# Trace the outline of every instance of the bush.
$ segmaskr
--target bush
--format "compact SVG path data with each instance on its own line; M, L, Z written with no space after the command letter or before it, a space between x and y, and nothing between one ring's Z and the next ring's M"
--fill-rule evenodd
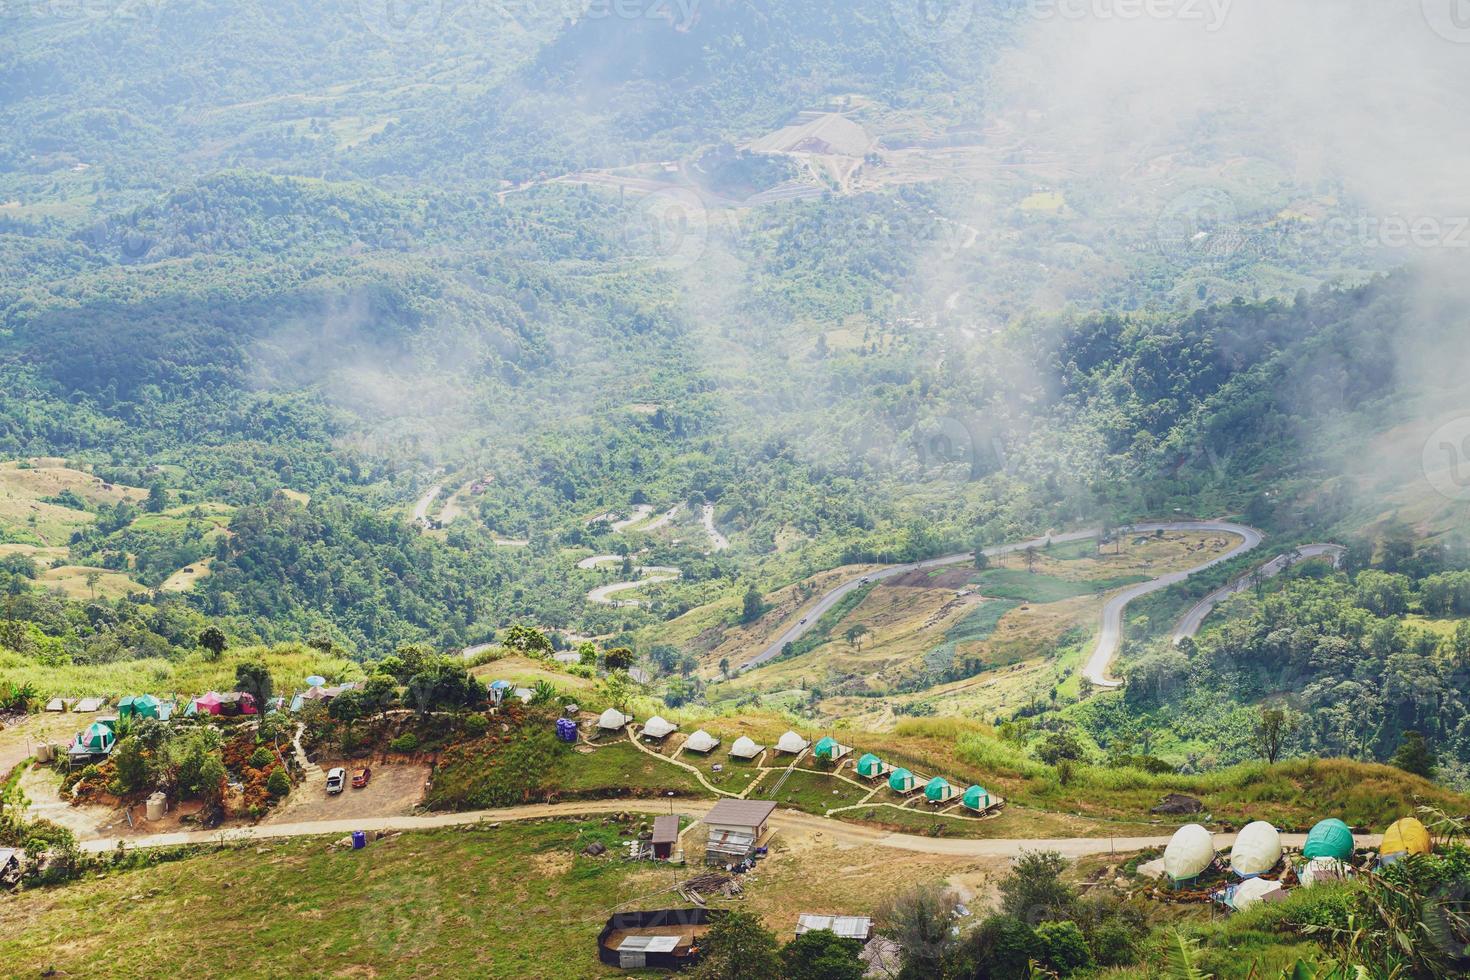
M271 763L274 757L270 750L263 746L256 748L249 758L248 764L250 768L258 770L263 770Z
M470 736L478 738L482 736L488 731L489 721L484 715L476 714L468 716L465 720L464 725L465 732Z
M278 800L286 796L290 789L290 782L283 769L274 769L267 781L267 791L272 799Z
M1039 957L1062 977L1093 966L1092 955L1078 926L1070 921L1042 923L1034 929Z
M407 732L392 740L389 745L390 749L396 752L407 754L414 752L418 748L419 742L418 736L411 732Z

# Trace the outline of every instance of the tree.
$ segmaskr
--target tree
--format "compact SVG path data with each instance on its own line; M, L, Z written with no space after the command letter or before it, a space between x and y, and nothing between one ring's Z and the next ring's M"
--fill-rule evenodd
M829 929L809 931L798 936L783 947L780 954L784 980L862 980L866 969L859 957L861 947L856 941L839 937Z
M613 707L626 714L628 705L632 697L633 686L626 673L619 671L615 671L607 676L599 683L598 692L601 700Z
M1039 956L1036 933L1027 923L1011 916L996 914L988 917L965 936L958 958L962 965L961 976L989 978L993 980L1028 980L1032 975L1030 963Z
M1093 966L1092 954L1078 925L1070 921L1048 921L1040 923L1035 929L1038 957L1062 978Z
M718 665L722 676L728 678L730 675L730 662L728 658L722 657Z
M762 595L753 582L748 587L744 596L742 607L741 622L748 624L757 620L767 611Z
M618 647L605 652L604 661L607 670L614 672L627 671L634 663L634 653L629 647Z
M596 646L590 641L584 641L578 645L577 650L579 658L579 663L583 666L595 667L597 662L597 653Z
M977 548L974 559L974 567L978 570L984 570L990 567L990 558L984 551Z
M1027 923L1065 919L1073 914L1076 904L1076 893L1059 878L1068 861L1057 852L1023 850L1015 862L1011 872L1000 881L1001 913Z
M1419 731L1409 730L1404 732L1402 740L1391 761L1393 765L1407 772L1427 778L1432 778L1436 769L1436 759L1426 739Z
M1294 724L1284 709L1263 707L1253 732L1253 739L1256 752L1270 764L1274 764L1281 752L1286 740L1294 730Z
M1037 552L1035 546L1027 546L1024 550L1024 556L1026 571L1030 574L1035 572L1037 557Z
M267 704L273 696L273 682L266 664L258 659L237 664L235 687L237 691L248 693L254 698L257 709L262 715L265 713Z
M552 644L545 634L538 629L515 623L508 629L503 642L503 646L524 655L541 658L549 657L553 651Z
M150 513L160 513L168 507L168 493L161 481L156 481L151 484L148 497L145 504L145 510Z
M849 645L860 649L862 639L866 636L870 634L871 630L863 624L855 624L846 630L844 636Z
M776 978L782 974L775 935L765 928L754 914L741 910L732 910L715 920L705 937L703 959L693 974L696 980L747 980L752 977Z
M226 636L217 626L212 625L205 628L198 637L199 645L209 653L209 660L218 660L227 648L228 644Z
M96 599L96 588L100 581L102 574L99 570L88 570L84 577L89 593L90 598Z
M874 914L879 933L903 947L904 960L901 978L926 978L944 976L943 966L958 944L952 930L954 910L957 900L953 894L934 883L925 883L893 896L880 905Z

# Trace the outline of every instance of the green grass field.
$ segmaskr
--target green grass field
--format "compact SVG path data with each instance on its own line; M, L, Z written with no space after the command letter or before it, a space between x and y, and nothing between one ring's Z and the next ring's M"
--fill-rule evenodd
M986 597L1045 603L1109 591L1148 580L1150 576L1140 574L1124 575L1084 581L1070 581L1039 573L1028 573L1022 569L1004 568L991 568L976 573L970 580Z
M343 975L389 977L456 976L593 978L609 974L596 957L596 936L617 902L669 887L669 870L579 854L594 839L614 851L631 830L596 821L507 824L498 830L464 829L415 833L373 843L366 850L327 852L322 839L303 839L200 856L21 895L0 904L0 961L7 976L36 976L51 968L71 977L104 974L119 978L211 973L264 978ZM652 897L653 908L679 904L676 895Z

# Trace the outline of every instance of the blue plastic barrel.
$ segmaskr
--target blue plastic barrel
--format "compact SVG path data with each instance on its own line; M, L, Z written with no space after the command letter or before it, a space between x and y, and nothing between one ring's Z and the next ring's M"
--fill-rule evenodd
M358 830L351 833L352 845L353 849L361 849L365 847L367 842L366 832Z

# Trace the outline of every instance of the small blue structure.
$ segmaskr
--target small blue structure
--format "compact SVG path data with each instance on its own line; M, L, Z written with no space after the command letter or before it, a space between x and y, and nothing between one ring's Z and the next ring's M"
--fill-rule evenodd
M560 741L568 743L574 743L577 741L578 731L576 723L572 720L568 718L559 718L556 722L556 736Z
M360 830L351 831L352 849L361 849L365 848L367 842L366 833Z
M504 680L496 680L488 685L488 690L491 703L497 705L502 703L507 691L512 690L514 686L511 682Z

